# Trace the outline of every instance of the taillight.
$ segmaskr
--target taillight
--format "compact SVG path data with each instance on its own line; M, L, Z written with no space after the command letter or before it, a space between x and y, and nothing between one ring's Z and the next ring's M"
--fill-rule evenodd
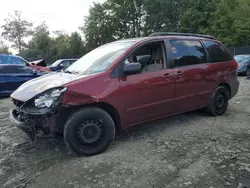
M235 67L235 69L238 69L238 63L234 60L233 59L233 64Z

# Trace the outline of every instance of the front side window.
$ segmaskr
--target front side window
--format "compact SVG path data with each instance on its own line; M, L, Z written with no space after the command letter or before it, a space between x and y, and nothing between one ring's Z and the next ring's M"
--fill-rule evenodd
M93 74L107 70L113 63L116 59L122 55L125 51L134 45L137 41L138 40L126 40L122 41L119 41L106 44L99 47L95 49L88 53L68 67L66 70L73 73L77 73L87 75Z
M223 62L232 61L232 59L230 55L220 44L213 41L203 41L205 47L209 54L210 58L210 62L213 63Z
M195 40L171 40L169 41L170 43L172 56L173 62L173 67L178 67L191 65L195 65L199 64L206 63L206 53L200 42Z
M70 61L69 60L65 60L61 62L60 65L62 67L66 67L70 65Z
M124 62L126 64L134 62L137 62L141 64L142 70L141 68L141 73L156 72L164 69L164 55L163 46L164 46L163 42L152 42L141 47L136 50L129 55Z

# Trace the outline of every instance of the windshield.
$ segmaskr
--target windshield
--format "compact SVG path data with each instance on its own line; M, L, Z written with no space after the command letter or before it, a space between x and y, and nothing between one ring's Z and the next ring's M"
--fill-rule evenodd
M95 49L88 53L78 60L73 64L66 69L66 71L74 73L84 74L87 75L102 72L108 69L111 64L123 53L134 44L135 44L136 40L131 40L127 41L119 41L106 44L99 47Z
M250 57L250 56L244 55L246 56L241 55L240 56L236 56L234 57L237 62L242 62L248 60Z
M53 67L58 65L61 61L62 60L58 60L56 61L52 64L49 66L53 66Z

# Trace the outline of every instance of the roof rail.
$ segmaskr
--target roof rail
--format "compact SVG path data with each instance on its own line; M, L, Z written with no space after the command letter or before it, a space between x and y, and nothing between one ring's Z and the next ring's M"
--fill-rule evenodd
M170 32L154 32L156 33L151 33L153 34L149 35L149 37L160 36L188 36L199 37L213 39L217 39L213 36L200 34L184 33Z

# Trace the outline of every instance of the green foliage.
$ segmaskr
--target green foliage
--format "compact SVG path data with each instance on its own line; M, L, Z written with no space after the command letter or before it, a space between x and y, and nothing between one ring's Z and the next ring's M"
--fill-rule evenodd
M55 33L56 37L51 37L50 34L48 27L44 21L43 23L35 28L33 33L32 38L29 42L26 49L22 50L19 55L25 58L29 59L33 58L37 59L41 58L45 60L46 63L50 64L54 61L58 59L65 58L76 58L81 57L84 53L84 45L81 36L76 32L75 32L70 35L66 34L61 31L56 31Z
M147 36L153 32L162 31L197 33L213 35L224 43L229 46L239 46L250 45L250 0L153 0L106 0L102 3L94 3L90 9L89 14L85 19L85 24L80 29L84 37L84 41L79 33L75 32L70 34L67 34L61 31L56 31L51 34L45 22L35 28L31 39L26 46L24 39L31 34L31 29L32 24L26 21L21 19L21 13L16 11L14 16L5 19L6 24L2 26L4 31L1 35L14 44L13 46L20 51L20 55L26 58L44 58L47 63L51 63L55 60L62 58L67 58L80 57L87 52L101 45L118 39ZM8 52L8 48L0 43L0 52Z
M11 54L10 50L9 52L9 47L6 45L5 45L3 41L0 41L0 54Z
M30 33L32 33L30 28L31 28L33 24L21 18L21 12L17 11L16 10L14 15L10 15L9 17L5 19L5 24L1 26L3 30L2 35L3 37L13 43L13 47L19 50L19 53L25 45L24 39L29 36L32 34Z
M224 42L227 45L250 45L250 28L250 0L157 0L153 1L149 0L107 0L103 3L96 3L91 7L84 26L82 30L85 35L86 47L89 50L94 48L104 43L118 39L145 36L147 36L153 32L158 31L165 31L197 33L213 35Z

